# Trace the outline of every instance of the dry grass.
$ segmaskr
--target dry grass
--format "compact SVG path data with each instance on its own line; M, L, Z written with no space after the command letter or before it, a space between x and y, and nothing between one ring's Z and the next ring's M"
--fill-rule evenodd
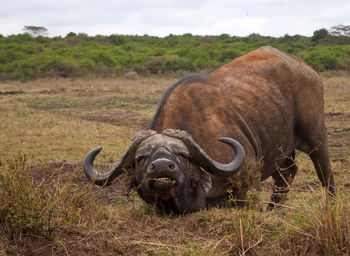
M0 92L21 91L26 93L0 96L0 127L1 131L0 138L0 157L15 155L19 152L25 153L35 159L55 161L64 160L76 162L82 159L86 151L97 145L103 145L106 151L114 152L113 159L101 159L104 163L117 161L126 148L131 138L141 129L146 127L146 123L151 119L160 97L170 82L165 79L146 78L138 81L123 80L98 80L94 81L74 80L42 80L23 83L0 84ZM117 153L114 148L118 148Z
M127 196L123 180L107 188L97 188L88 183L81 170L81 161L87 151L100 144L106 148L97 160L105 170L112 166L125 151L131 138L150 120L164 89L175 79L157 78L140 78L136 80L44 80L21 83L0 84L0 92L23 91L23 94L0 94L0 249L0 255L219 255L350 255L350 176L350 77L324 77L327 123L332 164L336 177L338 194L335 200L330 200L320 186L311 162L305 155L299 154L296 161L300 168L285 204L281 209L270 212L259 211L265 207L269 196L271 184L269 180L263 183L263 192L250 191L247 198L250 203L246 208L232 208L212 209L182 216L166 216L159 213L151 206L144 203L134 194Z

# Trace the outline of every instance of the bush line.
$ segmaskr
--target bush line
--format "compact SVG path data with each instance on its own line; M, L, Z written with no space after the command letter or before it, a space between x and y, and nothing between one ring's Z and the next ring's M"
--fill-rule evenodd
M27 80L45 77L79 77L90 75L109 77L122 75L129 72L136 72L140 74L166 74L173 73L209 71L263 45L270 45L284 51L300 57L318 71L337 70L350 71L350 37L331 37L319 39L299 35L291 36L287 35L278 38L256 34L252 34L246 37L238 37L225 34L217 36L198 36L190 34L178 35L171 35L164 37L128 35L90 36L82 33L70 33L63 37L46 37L42 36L34 37L29 34L22 34L6 36L0 35L0 80Z

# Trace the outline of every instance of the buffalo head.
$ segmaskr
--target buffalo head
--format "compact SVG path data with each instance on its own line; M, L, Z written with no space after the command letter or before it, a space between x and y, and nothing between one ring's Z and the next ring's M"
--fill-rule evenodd
M85 173L89 179L98 185L109 185L111 181L126 169L132 173L133 183L142 199L151 204L155 205L159 208L167 212L175 212L180 213L197 211L206 206L206 195L212 186L211 175L224 176L231 176L238 172L245 159L245 152L242 146L236 141L231 138L223 137L218 140L227 144L233 148L236 154L231 163L227 164L220 164L207 155L204 151L193 139L187 132L183 131L168 129L159 134L154 131L144 131L134 138L129 148L119 162L111 172L101 174L94 168L93 163L95 156L102 150L101 146L90 151L86 156L83 163Z

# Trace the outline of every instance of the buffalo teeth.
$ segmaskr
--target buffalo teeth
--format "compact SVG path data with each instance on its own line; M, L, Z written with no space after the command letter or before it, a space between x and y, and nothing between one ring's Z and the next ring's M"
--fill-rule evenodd
M176 180L173 179L169 177L161 177L157 178L154 178L151 180L164 183L170 184L174 186L177 184Z
M156 180L164 182L171 182L171 179L167 177L159 177L161 178L157 178Z

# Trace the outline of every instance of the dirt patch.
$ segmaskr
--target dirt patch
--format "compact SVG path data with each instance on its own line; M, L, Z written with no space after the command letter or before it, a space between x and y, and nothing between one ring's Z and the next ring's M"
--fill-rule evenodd
M70 163L66 161L56 161L58 162L45 163L45 164L30 166L29 168L32 175L36 180L40 181L44 179L46 185L52 186L58 183L64 183L62 184L71 183L79 185L77 186L82 186L87 185L91 183L86 176L83 170L83 166L82 162L78 163ZM116 196L126 196L128 192L128 187L127 178L122 175L122 176L115 179L113 183L109 186L101 187L97 186L93 186L92 189L97 193L99 193L99 197L103 199L107 203L113 203ZM98 171L102 173L110 171L112 167L105 165L100 165L96 164L95 167Z
M118 126L134 127L138 129L146 129L151 122L154 112L153 110L158 102L158 100L151 97L131 96L125 95L113 96L109 95L101 96L81 95L79 96L76 95L72 96L44 96L30 99L20 100L25 102L28 107L33 109L46 111L68 117L79 118L85 120L106 123ZM56 94L56 90L44 90L39 92L39 94Z
M328 134L329 146L334 147L345 147L348 145L350 145L350 128L341 128L341 129L333 131L332 133Z
M339 116L343 116L345 114L341 112L328 112L326 113L325 114L326 118L329 117Z
M114 241L105 237L99 237L99 236L87 238L78 234L70 233L66 233L61 235L61 239L67 241L65 247L58 248L48 239L42 236L36 236L32 234L29 236L23 235L22 240L17 242L15 247L7 249L6 253L9 255L38 256L47 255L104 255L108 256L117 255L124 255L123 252L118 249L118 244Z
M333 112L329 113L326 113L326 125L328 129L328 143L329 145L331 158L333 162L339 162L345 167L350 165L350 160L348 157L350 145L350 114L338 112Z
M21 90L17 90L19 91L2 91L4 92L0 91L0 95L11 95L24 94L25 92Z
M22 240L18 242L16 246L18 250L19 251L13 251L12 253L11 248L6 252L10 255L18 255L31 256L52 255L53 248L52 244L49 239L45 239L44 237L40 236L41 237L29 236L25 236ZM22 250L20 249L23 248Z
M40 94L55 94L60 93L58 91L51 89L52 90L48 90L44 89L46 90L42 90L37 93Z
M79 118L81 118L85 120L92 121L101 122L110 124L118 126L129 126L138 127L138 129L144 129L148 128L151 122L152 118L151 116L147 116L131 112L117 111L114 110L115 113L111 115L111 113L99 115L97 114L93 115L95 114L84 115Z

